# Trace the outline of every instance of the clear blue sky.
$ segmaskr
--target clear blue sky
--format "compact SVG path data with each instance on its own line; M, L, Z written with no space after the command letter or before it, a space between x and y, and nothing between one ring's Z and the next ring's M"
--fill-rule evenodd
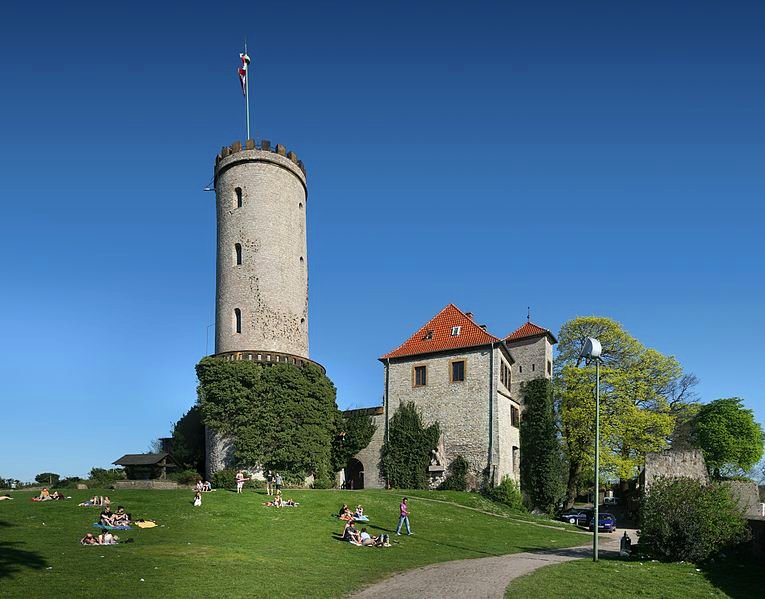
M214 321L215 261L214 196L201 190L210 181L215 153L223 145L244 137L243 104L236 73L242 41L247 36L254 67L252 83L254 132L296 151L308 168L309 190L310 356L326 366L343 408L379 404L384 383L377 357L395 347L450 301L472 312L498 336L522 324L530 304L534 321L555 331L572 316L594 314L615 318L644 343L676 358L699 378L702 400L741 395L765 423L759 334L763 331L763 199L765 195L765 4L748 1L559 2L189 3L173 8L162 3L8 3L0 42L0 286L0 475L29 479L42 470L80 476L127 453L145 451L195 402L195 363L205 354L207 326Z

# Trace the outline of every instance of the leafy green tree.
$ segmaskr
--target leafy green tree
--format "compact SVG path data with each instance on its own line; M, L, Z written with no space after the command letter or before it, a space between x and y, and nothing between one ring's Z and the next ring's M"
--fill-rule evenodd
M552 382L545 378L539 378L522 385L522 391L524 408L524 416L520 424L520 438L523 449L520 466L521 487L533 508L549 513L554 510L562 494L563 465L554 412Z
M37 483L50 486L56 486L60 479L60 475L55 473L45 472L36 475L35 480Z
M706 485L699 481L687 478L665 478L652 482L649 494L642 500L640 519L641 525L640 544L648 549L657 558L678 561L700 562L727 548L740 543L748 539L748 527L735 501L727 488L719 484Z
M428 487L428 479L427 468L430 462L431 451L436 448L440 438L440 427L437 422L425 427L421 414L413 401L400 405L390 420L388 427L388 437L382 446L381 459L382 472L389 486L408 489L424 489Z
M603 347L601 374L601 466L603 470L621 478L633 477L647 452L661 450L667 446L675 428L676 414L689 399L696 381L695 376L684 374L676 359L646 348L615 321L602 317L578 317L564 324L559 335L559 357L556 366L555 393L560 419L560 430L568 463L567 505L571 505L593 466L595 413L594 409L595 365L578 368L574 365L582 347L582 339L589 336L599 338Z
M201 414L201 409L198 404L191 408L173 425L172 434L172 456L182 467L194 470L199 473L203 472L205 467L205 432Z
M349 414L340 416L337 432L333 440L332 451L333 470L337 472L346 467L350 459L360 451L368 446L377 428L370 416L361 411L353 411Z
M711 474L718 478L722 475L736 475L743 474L755 465L763 456L763 443L765 439L761 425L755 421L753 411L744 407L742 398L733 397L716 400L701 407L693 420L693 438L698 447L702 449L707 466Z
M329 480L333 473L331 456L332 442L336 434L340 416L335 403L335 387L316 365L309 364L299 367L287 364L266 365L247 361L228 361L206 356L197 365L199 403L203 422L215 430L233 437L236 458L240 464L250 466L259 465L269 469L303 475L311 473L319 479Z

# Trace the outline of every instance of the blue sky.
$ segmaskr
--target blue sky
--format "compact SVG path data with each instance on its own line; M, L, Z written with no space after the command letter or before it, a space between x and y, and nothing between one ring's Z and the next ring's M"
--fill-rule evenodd
M310 356L326 366L343 408L379 404L383 371L376 358L396 346L451 301L501 336L523 323L530 304L534 321L555 331L572 316L594 314L615 318L645 344L675 357L699 378L702 400L740 395L765 423L765 395L759 376L759 334L765 327L762 247L765 143L765 6L755 2L559 2L220 3L185 3L181 10L158 3L102 4L14 3L4 8L4 32L0 39L0 206L0 332L0 476L29 479L42 470L80 476L127 453L146 451L195 401L194 365L206 352L206 328L214 321L215 257L214 196L201 191L210 180L216 150L244 135L243 103L235 72L242 41L247 36L254 69L251 86L254 134L296 150L309 172Z

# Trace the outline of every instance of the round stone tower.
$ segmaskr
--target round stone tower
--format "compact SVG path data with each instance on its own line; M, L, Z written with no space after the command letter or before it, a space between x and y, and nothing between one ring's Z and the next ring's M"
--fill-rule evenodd
M223 149L215 161L215 185L217 209L217 273L215 354L245 351L259 353L263 362L268 352L303 358L308 358L308 285L306 223L307 186L303 166L295 154L278 145L272 150L268 141L261 141L259 149L251 139L243 149L238 142Z
M305 169L295 154L278 143L273 149L269 141L248 140L243 148L240 141L223 148L216 158L214 174L217 211L217 251L215 355L221 359L258 361L265 364L287 363L300 367L308 361L308 280L306 226L307 192ZM233 465L233 439L207 428L207 475Z

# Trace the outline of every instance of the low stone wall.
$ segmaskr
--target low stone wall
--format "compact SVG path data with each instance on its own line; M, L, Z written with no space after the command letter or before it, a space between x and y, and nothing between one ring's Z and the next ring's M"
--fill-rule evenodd
M179 486L176 482L160 480L122 480L114 482L113 486L115 490L134 489L146 489L169 490L175 490L179 488Z

